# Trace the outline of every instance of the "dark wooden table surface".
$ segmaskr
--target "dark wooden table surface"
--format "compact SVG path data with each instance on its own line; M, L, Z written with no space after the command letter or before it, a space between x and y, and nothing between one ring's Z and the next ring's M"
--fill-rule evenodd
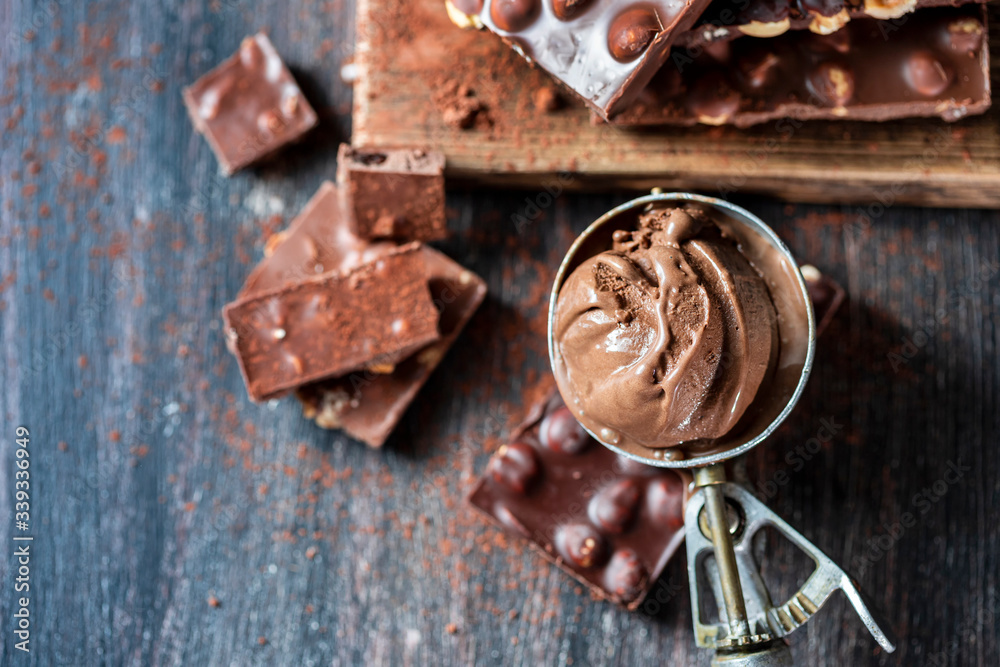
M260 407L249 402L220 330L220 307L236 294L269 233L285 224L334 170L337 143L349 137L351 90L339 77L352 52L353 2L139 1L13 0L0 4L0 350L0 619L2 664L704 665L709 658L693 646L683 555L669 565L656 614L630 614L591 600L565 576L472 515L461 499L520 413L519 397L545 381L544 300L554 267L574 234L628 193L562 195L520 234L510 221L538 191L455 191L448 196L454 236L441 247L489 280L488 300L382 452L306 423L291 399ZM842 281L851 298L821 342L813 377L799 409L773 440L752 455L748 466L758 480L786 479L767 493L769 504L852 572L881 605L901 638L896 655L882 654L841 599L790 638L801 665L996 665L999 657L1000 459L1000 212L875 207L867 218L855 207L812 207L745 197L736 199L774 225L798 255ZM227 180L183 113L180 88L236 49L242 36L265 25L322 114L322 129L266 167ZM15 426L31 429L31 654L14 649L14 520ZM792 578L793 552L777 547L767 567L785 586ZM794 453L831 422L836 433L815 455Z

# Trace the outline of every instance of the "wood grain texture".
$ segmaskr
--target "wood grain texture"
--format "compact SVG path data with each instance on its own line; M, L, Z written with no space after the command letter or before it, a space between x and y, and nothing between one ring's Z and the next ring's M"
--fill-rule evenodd
M335 168L336 145L349 134L351 91L339 81L339 66L352 57L354 7L350 2L134 1L1 3L0 170L0 546L10 555L14 426L32 429L34 651L26 658L11 647L12 559L0 557L0 663L7 665L707 665L708 656L693 647L683 557L668 566L653 613L630 613L590 600L567 577L485 524L461 500L518 417L520 395L541 385L547 367L543 339L546 293L556 265L575 233L627 194L549 194L539 189L453 191L449 198L453 236L439 247L487 279L491 295L383 450L375 451L303 421L293 400L258 407L250 402L220 330L220 308L237 294L269 232L287 223ZM786 472L768 504L854 573L887 613L902 638L897 655L880 654L843 601L836 601L790 639L801 665L994 665L1000 652L1000 535L995 522L1000 501L1000 213L963 210L870 209L870 225L855 206L793 206L742 196L739 202L772 223L800 257L828 271L847 288L851 300L821 342L814 374L799 408L777 437L754 453L749 466L762 485ZM322 117L320 130L261 169L224 179L208 147L185 118L179 89L236 49L241 37L265 26ZM913 497L942 479L948 462L972 466L923 513ZM819 434L823 419L838 425L836 436L808 459L794 452ZM767 571L790 587L793 553L778 548ZM917 523L896 537L885 537L906 511ZM879 538L887 548L859 561Z
M798 125L783 121L743 131L732 128L652 128L633 130L594 124L583 105L571 100L557 113L535 112L533 96L540 88L554 85L545 73L526 64L493 34L458 29L450 23L438 0L413 0L400 12L398 0L358 0L358 60L362 73L355 101L354 141L378 145L436 145L445 152L451 177L481 184L535 186L565 171L575 175L567 187L587 191L623 188L646 190L654 186L726 195L736 191L768 194L793 201L832 202L882 200L928 206L1000 207L1000 109L953 124L917 119L877 123L812 122ZM428 101L428 90L439 93L450 80L468 86L485 108L474 129L451 129ZM427 30L413 30L408 25L416 15ZM386 43L401 57L383 57Z

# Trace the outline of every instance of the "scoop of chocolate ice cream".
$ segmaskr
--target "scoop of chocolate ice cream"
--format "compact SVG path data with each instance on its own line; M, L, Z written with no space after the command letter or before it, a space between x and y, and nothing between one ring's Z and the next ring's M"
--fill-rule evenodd
M642 214L636 231L616 230L612 248L587 259L574 270L559 292L554 322L555 374L564 398L582 424L608 444L659 450L693 442L710 443L738 430L755 398L774 374L781 345L776 310L766 283L730 237L700 208L660 208Z

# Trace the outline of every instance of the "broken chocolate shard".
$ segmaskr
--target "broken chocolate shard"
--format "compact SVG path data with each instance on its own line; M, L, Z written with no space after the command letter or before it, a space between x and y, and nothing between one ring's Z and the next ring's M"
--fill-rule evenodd
M693 25L696 18L707 5L709 0L648 0L622 3L617 0L486 0L479 17L482 23L528 60L544 69L574 92L606 120L620 111L638 94L665 62L673 42Z
M435 307L440 311L439 327L440 339L417 351L398 363L390 373L377 373L369 368L297 387L296 393L303 406L303 414L322 428L339 429L373 447L382 446L421 389L441 362L485 297L487 287L480 277L434 249L424 246L421 250L424 259L427 284ZM268 242L265 256L244 284L241 297L294 284L305 279L333 271L341 272L384 255L397 246L389 242L372 242L356 236L352 231L348 204L342 192L332 183L325 182L287 229Z
M389 374L356 373L299 387L296 393L302 403L305 416L314 420L320 427L341 429L372 447L381 447L392 432L409 406L444 358L486 296L486 283L478 276L436 250L425 246L423 251L429 288L435 305L441 311L439 325L440 339L398 363Z

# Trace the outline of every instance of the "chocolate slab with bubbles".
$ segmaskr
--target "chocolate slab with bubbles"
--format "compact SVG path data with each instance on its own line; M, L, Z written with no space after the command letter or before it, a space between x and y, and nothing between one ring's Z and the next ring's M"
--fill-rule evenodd
M297 139L317 124L317 116L266 35L259 33L243 39L238 52L183 90L183 98L190 117L197 131L204 135L225 173L231 174L268 156L283 146Z
M624 108L645 85L666 60L671 46L678 36L690 28L697 17L708 4L708 0L645 0L638 2L621 2L617 0L485 0L478 19L529 60L547 71L586 101L601 117L608 118ZM477 3L462 2L460 11L475 9Z
M547 559L587 586L596 598L611 600L633 610L639 608L684 539L683 512L687 485L679 472L643 465L612 452L590 437L573 417L559 395L555 392L534 407L527 422L515 431L512 441L498 449L468 500L472 505L507 531L527 540Z
M914 13L902 21L855 20L831 35L823 36L804 31L768 39L745 38L704 50L692 62L664 67L630 109L613 120L619 125L732 125L744 127L779 119L842 119L880 121L909 117L938 117L950 121L986 111L991 103L986 10L977 4L958 8L929 9ZM785 124L777 128L783 135L794 131L794 125Z
M287 286L246 296L226 306L223 311L229 346L237 357L251 398L258 401L276 397L306 383L365 368L377 373L390 373L396 364L440 337L437 326L439 317L427 287L425 260L419 243L412 243L342 273L328 273Z

